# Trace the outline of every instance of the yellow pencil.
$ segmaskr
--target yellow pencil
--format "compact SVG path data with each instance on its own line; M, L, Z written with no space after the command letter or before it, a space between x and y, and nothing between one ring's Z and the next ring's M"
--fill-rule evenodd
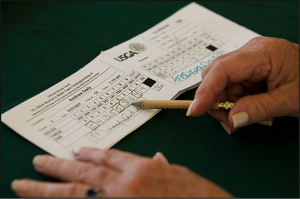
M130 104L143 109L187 109L193 101L191 100L142 100ZM234 104L235 103L227 101L221 102L222 101L217 101L216 103L215 101L210 109L211 110L230 110Z

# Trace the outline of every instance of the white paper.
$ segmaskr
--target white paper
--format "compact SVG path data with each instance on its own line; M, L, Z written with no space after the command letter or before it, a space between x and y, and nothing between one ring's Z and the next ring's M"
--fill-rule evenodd
M107 149L140 126L156 114L160 110L142 110L129 104L138 100L165 100L174 99L182 93L194 87L198 86L201 81L201 70L217 57L238 48L254 37L259 35L195 3L191 3L160 23L141 34L121 44L103 52L97 57L84 67L72 75L41 93L11 109L1 115L1 121L31 142L53 155L62 158L72 159L71 150L76 146L87 146Z

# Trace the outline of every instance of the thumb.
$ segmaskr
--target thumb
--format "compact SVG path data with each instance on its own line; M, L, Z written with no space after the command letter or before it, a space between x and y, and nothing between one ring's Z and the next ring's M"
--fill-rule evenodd
M299 92L294 92L292 88L287 90L278 88L271 91L264 93L254 95L250 95L240 98L234 105L229 113L228 118L231 125L235 128L241 127L255 123L258 123L270 119L268 118L273 118L283 116L292 116L296 117L298 115L299 105L298 98L299 100Z

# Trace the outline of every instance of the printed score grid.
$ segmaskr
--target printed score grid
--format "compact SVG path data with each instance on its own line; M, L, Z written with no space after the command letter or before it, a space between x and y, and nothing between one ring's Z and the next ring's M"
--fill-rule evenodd
M195 31L196 35L190 38L187 42L183 43L177 44L177 48L150 62L139 67L159 77L160 78L165 79L170 82L176 84L182 82L185 78L176 78L172 77L172 76L193 64L198 62L206 57L207 57L226 44L228 41L209 30L204 30L200 31Z
M126 122L138 115L142 110L129 104L143 98L143 94L152 89L156 91L160 91L164 85L138 72L133 70L129 74L122 78L124 75L120 70L113 80L112 87L101 93L97 93L94 100L58 123L57 123L42 133L52 140L53 140L66 147L70 145L82 137L85 136L96 142L103 138L122 125L126 125ZM78 101L77 106L82 105Z

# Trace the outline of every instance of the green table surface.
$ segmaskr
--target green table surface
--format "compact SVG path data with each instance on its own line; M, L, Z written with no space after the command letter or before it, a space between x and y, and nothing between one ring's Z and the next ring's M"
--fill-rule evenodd
M1 2L1 113L6 111L41 92L72 74L87 64L101 52L121 43L147 30L189 3L188 1L71 1L21 2ZM186 110L162 110L160 113L112 147L146 156L152 156L158 151L162 151L171 163L183 165L220 185L237 197L299 197L299 119L287 117L275 118L273 126L269 127L256 124L247 127L241 128L231 136L225 132L219 122L207 114L197 118L185 117ZM283 38L299 44L299 1L198 1L199 4L223 16L264 36L278 37ZM36 172L32 165L32 158L38 154L45 154L46 152L32 144L2 123L1 124L1 197L17 197L10 188L11 180L23 178L31 178L43 181L55 181ZM193 100L196 88L181 95L178 99Z

